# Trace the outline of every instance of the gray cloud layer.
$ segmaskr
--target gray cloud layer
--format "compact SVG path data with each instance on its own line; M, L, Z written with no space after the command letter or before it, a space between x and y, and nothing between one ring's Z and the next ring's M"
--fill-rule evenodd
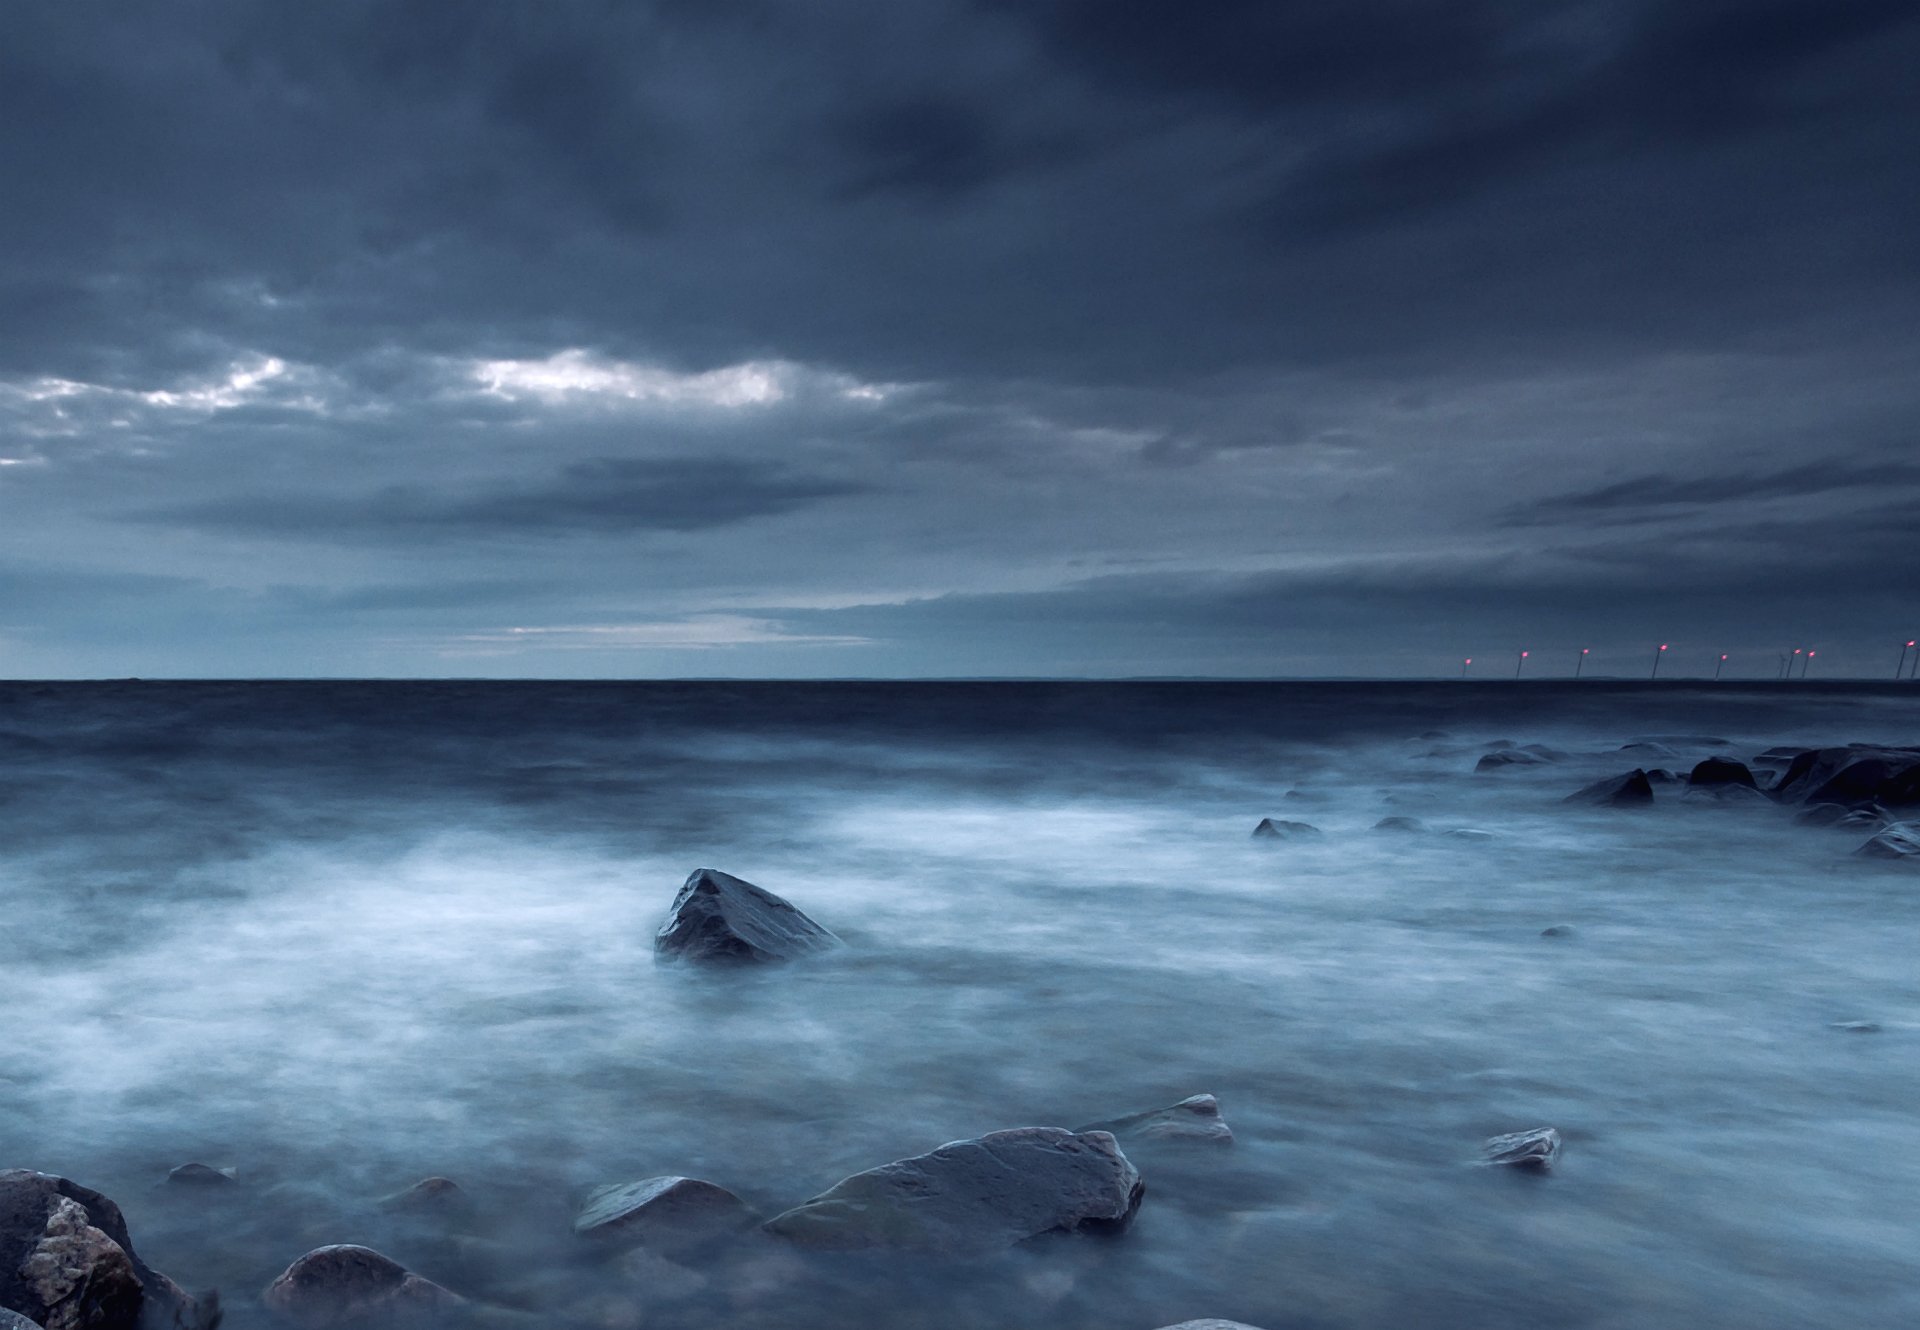
M0 55L0 405L0 673L1264 673L1432 672L1494 645L1700 636L1744 651L1766 675L1779 640L1821 637L1834 668L1878 673L1884 642L1918 628L1905 547L1920 505L1910 426L1920 405L1918 13L1890 0L1244 3L1048 0L505 4L382 0L302 7L196 0L117 6L110 21L63 5L22 8Z

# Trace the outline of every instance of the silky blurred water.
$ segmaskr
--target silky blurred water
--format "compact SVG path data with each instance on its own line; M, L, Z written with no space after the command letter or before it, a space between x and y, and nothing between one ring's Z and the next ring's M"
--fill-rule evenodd
M1920 692L1868 686L288 683L0 684L0 1164L62 1172L119 1200L145 1257L190 1287L221 1286L236 1330L265 1324L256 1294L294 1255L323 1242L365 1241L457 1289L550 1325L1148 1329L1199 1315L1300 1328L1857 1327L1920 1324L1920 872L1850 859L1862 835L1793 826L1789 809L1678 798L1637 813L1566 806L1562 797L1597 776L1792 743L1920 741ZM771 1214L860 1169L996 1128L1108 1118L1206 1091L1219 1095L1235 1146L1130 1145L1149 1195L1124 1237L1048 1241L985 1263L800 1263L754 1245L686 1278L624 1274L580 1248L567 1226L585 1188L671 1172L710 1178ZM710 865L784 894L848 941L831 957L745 972L655 967L650 938L681 879ZM1562 1166L1544 1178L1473 1167L1483 1137L1551 1123L1566 1137ZM459 1179L479 1212L465 1225L394 1219L375 1200L430 1173ZM1552 745L1567 760L1475 775L1474 762L1497 740ZM211 1193L160 1186L167 1169L190 1159L235 1168L242 1185ZM1313 822L1323 839L1274 845L1248 836L1263 815ZM1373 832L1388 814L1424 819L1426 833ZM1665 735L1670 758L1617 751Z

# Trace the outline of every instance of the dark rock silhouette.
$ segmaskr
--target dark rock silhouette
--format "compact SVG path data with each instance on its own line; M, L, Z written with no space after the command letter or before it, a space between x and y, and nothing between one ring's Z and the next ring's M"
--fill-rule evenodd
M1542 745L1528 745L1523 747L1497 748L1480 758L1475 768L1475 772L1491 772L1517 766L1534 766L1564 760L1568 754Z
M1308 823L1263 817L1252 833L1255 838L1286 840L1297 839L1311 839L1320 837L1322 833L1318 828Z
M1489 1138L1484 1145L1485 1162L1491 1165L1546 1171L1558 1156L1561 1146L1561 1137L1555 1128L1546 1127Z
M1577 931L1570 925L1553 925L1541 930L1541 938L1558 939L1573 937Z
M1784 801L1810 804L1831 803L1854 807L1876 804L1892 809L1920 805L1920 749L1852 745L1846 747L1801 750L1792 760L1770 792Z
M1694 767L1688 777L1689 786L1695 788L1710 788L1726 786L1737 786L1757 790L1757 784L1750 769L1743 763L1725 758L1714 757L1703 760Z
M1865 1020L1853 1020L1832 1023L1830 1028L1842 1032L1858 1034L1867 1034L1880 1033L1882 1028L1878 1023Z
M1400 833L1419 833L1427 830L1426 824L1418 818L1407 816L1396 815L1383 818L1374 824L1373 830L1377 832Z
M133 1330L145 1325L211 1330L218 1322L217 1297L209 1294L203 1306L164 1275L145 1264L134 1250L121 1210L106 1196L61 1177L25 1170L0 1170L0 1305L53 1330Z
M1217 1099L1212 1094L1197 1094L1165 1108L1141 1112L1076 1128L1075 1132L1105 1131L1124 1141L1137 1140L1191 1140L1230 1145L1235 1137L1221 1115Z
M354 1245L333 1245L312 1250L296 1260L266 1288L262 1296L268 1308L304 1330L317 1330L369 1324L431 1324L445 1313L464 1305L464 1299L370 1248Z
M1115 1232L1129 1223L1145 1191L1140 1176L1111 1134L1099 1131L1076 1133L1057 1128L1031 1127L996 1132L853 1175L817 1197L768 1221L765 1230L804 1248L829 1251L898 1250L958 1257L988 1255L1044 1233L1063 1231Z
M839 939L786 900L751 883L714 869L697 869L683 885L654 941L657 956L707 961L764 961L789 959L833 947Z
M735 1194L712 1183L681 1176L663 1176L630 1183L603 1186L590 1194L574 1224L574 1232L582 1237L665 1251L690 1249L751 1226L758 1216Z
M1566 801L1609 807L1649 807L1654 801L1653 787L1646 770L1637 768L1631 772L1597 781L1568 796Z

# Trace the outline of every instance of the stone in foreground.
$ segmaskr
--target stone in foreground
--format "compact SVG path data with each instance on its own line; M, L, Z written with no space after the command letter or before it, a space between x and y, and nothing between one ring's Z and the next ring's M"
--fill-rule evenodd
M1222 1117L1216 1097L1210 1094L1197 1094L1165 1108L1147 1111L1077 1128L1077 1132L1104 1131L1124 1140L1189 1140L1231 1145L1234 1139L1233 1133Z
M1309 823L1264 817L1255 828L1252 834L1254 838L1287 840L1319 838L1322 834L1318 828Z
M697 869L683 885L654 941L658 956L708 961L764 961L788 959L831 948L839 939L786 900L744 880L714 869Z
M1145 1192L1139 1173L1121 1151L1113 1135L1103 1131L1076 1133L1057 1128L1032 1127L995 1132L976 1139L951 1143L927 1155L901 1160L849 1177L821 1195L768 1221L766 1230L801 1247L829 1251L907 1251L955 1257L985 1256L1045 1233L1078 1231L1115 1232L1127 1226Z
M145 1264L135 1252L119 1207L105 1196L60 1177L26 1170L0 1170L0 1305L52 1330L133 1330L142 1323L195 1328L215 1322L217 1300L210 1296L204 1309L165 1276Z
M1484 1146L1486 1164L1543 1171L1549 1168L1560 1152L1561 1138L1556 1129L1549 1127L1491 1137Z
M675 1252L694 1247L749 1227L757 1216L736 1194L707 1181L678 1176L663 1176L635 1182L601 1187L591 1193L574 1224L574 1232L582 1237Z
M15 1312L8 1310L0 1309L0 1330L43 1330L38 1324Z
M1597 781L1568 796L1566 802L1584 803L1607 807L1645 807L1654 803L1654 790L1647 770L1637 768L1631 772Z
M351 1244L320 1247L298 1258L263 1292L263 1301L273 1311L305 1330L328 1330L336 1326L430 1324L446 1312L465 1304L463 1299L370 1248Z

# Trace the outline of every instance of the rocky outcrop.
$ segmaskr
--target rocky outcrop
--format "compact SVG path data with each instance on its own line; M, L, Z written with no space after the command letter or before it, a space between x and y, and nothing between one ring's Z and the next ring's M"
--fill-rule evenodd
M1830 803L1853 807L1875 804L1890 808L1920 806L1920 749L1851 745L1846 747L1802 750L1792 759L1771 792L1787 802L1812 804Z
M329 1330L333 1327L431 1324L466 1304L459 1296L368 1247L336 1244L315 1249L297 1259L267 1287L262 1296L267 1307L303 1330Z
M1321 837L1322 833L1316 826L1303 822L1269 818L1263 818L1257 825L1252 833L1253 838L1285 840L1312 839Z
M1855 852L1860 857L1920 864L1920 823L1899 823L1887 827L1860 846Z
M766 1231L804 1248L832 1251L893 1250L956 1257L986 1256L1047 1232L1118 1231L1132 1219L1145 1189L1139 1175L1112 1135L1102 1131L1075 1133L1057 1128L1032 1127L996 1132L853 1175L817 1197L768 1221Z
M1076 1128L1076 1132L1105 1131L1124 1141L1188 1140L1230 1145L1235 1137L1221 1115L1217 1098L1211 1094L1197 1094L1165 1108L1151 1110Z
M714 869L697 869L683 884L655 938L656 954L664 958L709 961L764 961L790 959L836 946L839 939L786 900L751 883Z
M1653 785L1646 770L1637 768L1632 771L1589 784L1568 797L1566 802L1587 804L1605 807L1649 807L1654 801Z
M1694 767L1688 776L1688 785L1692 788L1712 788L1734 786L1757 790L1757 784L1750 769L1743 763L1725 758L1714 757L1703 760Z
M165 1276L146 1265L134 1250L121 1210L108 1198L67 1179L26 1170L0 1170L0 1305L30 1318L46 1330L143 1330L147 1327L186 1327L207 1330L218 1322L217 1299L209 1295L204 1308Z
M1550 1167L1557 1157L1561 1147L1561 1137L1555 1128L1548 1127L1492 1137L1484 1143L1485 1163L1492 1165L1544 1171Z
M664 1176L629 1183L604 1186L590 1193L574 1225L575 1234L591 1239L670 1252L691 1249L752 1226L757 1216L736 1194L709 1182L680 1176Z

